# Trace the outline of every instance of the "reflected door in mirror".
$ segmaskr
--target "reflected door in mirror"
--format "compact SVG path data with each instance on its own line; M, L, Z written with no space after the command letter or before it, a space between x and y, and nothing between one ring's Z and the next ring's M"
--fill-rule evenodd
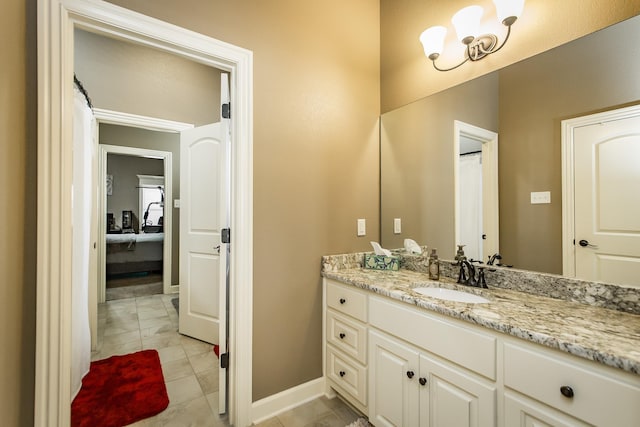
M575 245L576 277L593 280L625 284L640 287L640 106L637 106L635 115L621 119L611 120L577 128L574 133L575 193Z

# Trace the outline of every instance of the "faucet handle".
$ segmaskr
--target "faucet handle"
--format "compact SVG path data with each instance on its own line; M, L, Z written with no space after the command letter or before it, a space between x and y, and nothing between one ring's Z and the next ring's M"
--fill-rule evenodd
M478 266L478 279L477 281L478 287L484 288L488 288L485 277L485 266Z

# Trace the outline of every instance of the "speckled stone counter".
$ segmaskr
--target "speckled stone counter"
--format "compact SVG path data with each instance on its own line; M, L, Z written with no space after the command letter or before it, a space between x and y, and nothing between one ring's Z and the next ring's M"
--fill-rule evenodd
M491 278L487 275L488 289L480 289L456 284L452 277L454 271L450 263L443 262L443 270L450 269L439 282L428 280L428 276L422 272L402 268L398 271L381 271L360 268L361 254L348 254L323 257L322 276L432 311L476 324L510 335L553 348L635 374L640 376L640 315L602 307L598 304L593 304L549 297L530 292L492 286ZM490 303L472 304L447 301L424 296L411 289L422 286L430 286L461 290L480 295L490 300ZM626 299L634 299L638 295L630 292Z

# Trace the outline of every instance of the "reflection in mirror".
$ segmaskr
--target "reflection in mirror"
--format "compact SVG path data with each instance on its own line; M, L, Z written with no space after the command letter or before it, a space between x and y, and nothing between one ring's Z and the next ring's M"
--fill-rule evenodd
M500 134L499 173L499 247L503 262L523 269L562 274L562 231L561 120L640 103L640 43L640 16L628 20L510 66L383 114L381 120L381 241L385 247L402 247L403 238L412 238L422 245L437 247L443 259L453 259L455 255L455 160L451 154L454 150L454 119ZM531 205L530 192L546 192L551 193L551 203ZM393 218L401 218L403 227L401 234L393 234Z
M454 245L464 245L467 258L486 262L489 256L498 253L499 247L498 232L498 181L497 177L498 159L498 134L460 121L454 121L454 159L458 159L454 162L455 192L455 231Z

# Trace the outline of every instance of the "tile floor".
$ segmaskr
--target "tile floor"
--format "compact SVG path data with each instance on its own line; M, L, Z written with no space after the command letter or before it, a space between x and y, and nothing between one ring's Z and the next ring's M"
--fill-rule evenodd
M159 353L170 403L168 409L157 415L131 425L137 427L192 426L213 427L229 425L226 418L218 416L218 380L217 359L209 344L181 335L177 332L178 315L170 300L177 296L160 294L112 300L98 306L98 349L92 355L92 360L102 359L118 354L125 354L145 349L156 349ZM357 419L359 415L337 398L333 399L321 397L261 423L258 427L300 427L313 426L344 427Z
M162 275L153 273L148 275L127 277L108 278L106 284L106 300L109 301L113 300L151 295L162 294L163 290Z

